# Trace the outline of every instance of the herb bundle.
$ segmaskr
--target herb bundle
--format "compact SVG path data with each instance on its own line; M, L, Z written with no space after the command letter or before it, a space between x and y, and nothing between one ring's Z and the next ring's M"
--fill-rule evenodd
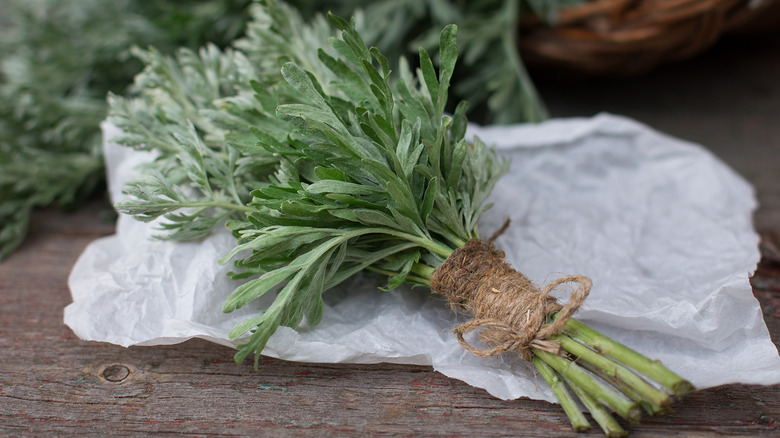
M235 358L239 363L254 354L256 366L264 346L279 326L297 327L304 321L314 327L323 315L322 294L364 269L385 277L385 291L404 285L430 286L455 308L471 313L474 318L455 329L459 343L480 357L513 352L532 362L550 385L578 432L590 427L576 400L586 407L608 436L622 436L625 432L610 414L614 412L629 422L638 422L643 408L653 415L668 410L673 396L692 391L692 385L669 370L571 318L591 287L587 277L564 276L541 290L508 265L493 243L502 230L486 241L479 238L477 226L493 186L507 169L507 163L478 139L466 140L466 103L458 104L452 114L446 113L449 88L458 55L455 26L446 26L440 35L438 73L426 50L419 50L419 68L414 71L401 59L398 76L392 76L387 58L377 49L367 47L352 23L329 14L328 21L336 30L329 48L317 48L315 35L331 32L320 26L299 27L301 16L282 4L268 0L255 18L250 37L228 52L210 48L196 53L183 51L175 61L147 51L148 68L137 80L148 91L135 101L113 99L111 117L127 134L118 140L128 145L157 151L159 155L126 190L131 197L117 207L144 221L163 216L162 226L169 238L187 239L204 235L225 219L238 243L220 262L235 260L235 278L247 280L230 294L222 309L227 312L250 304L266 294L276 294L271 306L233 328L229 336L242 340ZM548 292L566 281L580 285L563 307ZM476 331L480 344L466 336ZM266 62L245 62L256 55Z

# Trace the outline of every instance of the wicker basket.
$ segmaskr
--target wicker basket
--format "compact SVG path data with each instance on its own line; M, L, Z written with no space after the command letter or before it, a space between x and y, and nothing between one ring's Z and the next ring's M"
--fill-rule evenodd
M662 63L688 58L708 48L725 32L741 25L764 11L773 0L598 0L560 11L559 23L554 28L534 20L523 22L520 45L523 58L529 65L590 74L627 75L642 73Z

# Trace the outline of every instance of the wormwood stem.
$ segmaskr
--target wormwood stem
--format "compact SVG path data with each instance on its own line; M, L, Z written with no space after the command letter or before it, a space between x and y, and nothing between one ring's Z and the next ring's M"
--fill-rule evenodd
M537 369L548 384L567 415L575 431L582 432L591 429L590 424L578 406L576 401L565 384L563 380L556 372L556 371L538 357L534 356L533 362Z
M692 392L695 388L692 384L667 368L657 360L653 360L595 330L581 322L571 318L564 327L564 333L590 347L602 354L610 357L632 368L641 374L657 382L679 396Z
M626 436L626 431L621 428L609 412L609 408L631 423L638 423L641 413L640 405L652 415L668 411L671 400L670 395L649 383L648 379L655 381L678 396L694 390L692 385L665 367L658 360L652 360L572 318L566 322L562 333L550 338L559 342L562 351L559 355L533 348L533 362L550 385L570 419L576 431L580 424L579 415L570 415L571 393L560 394L560 390L552 387L561 385L562 379L593 416L608 437Z
M534 355L538 357L548 364L566 379L583 389L597 401L607 406L613 410L619 415L631 423L638 423L641 416L641 409L638 404L630 400L616 390L604 383L596 379L584 369L572 361L565 358L542 350L534 349Z
M256 210L252 208L244 205L234 203L214 201L208 201L204 202L180 202L176 204L176 208L201 208L205 209L212 208L221 208L223 209L246 213L251 213ZM172 205L167 202L162 202L158 203L145 203L141 206L147 210L159 208L168 208ZM115 205L116 208L123 212L130 211L134 208L133 202L128 201L124 201Z
M613 376L608 375L594 365L584 360L578 362L581 366L614 386L621 392L633 400L637 402L651 415L658 415L670 411L671 400L668 394L660 389L652 388L668 401L661 404L654 404L646 399L634 388Z
M423 276L419 276L410 274L406 276L406 281L416 283L427 285L430 285L430 280ZM384 269L374 266L369 266L364 269L383 275L392 276L395 272L395 271Z
M435 268L422 263L415 263L411 271L427 279L427 284L431 285L430 284L430 279L432 278Z
M618 389L651 412L661 412L666 409L671 401L668 395L658 390L626 367L606 357L565 335L560 335L553 338L559 341L563 349L579 358L579 362L587 369L594 368L596 374L602 376Z
M448 257L452 254L454 250L445 245L433 240L416 235L387 228L369 228L365 230L361 230L360 234L368 234L373 233L389 235L407 240L411 242L415 242L423 248L446 259Z
M599 425L607 437L622 437L628 434L618 423L605 406L599 403L595 400L586 392L576 385L570 384L572 390L582 403L588 410L593 418Z

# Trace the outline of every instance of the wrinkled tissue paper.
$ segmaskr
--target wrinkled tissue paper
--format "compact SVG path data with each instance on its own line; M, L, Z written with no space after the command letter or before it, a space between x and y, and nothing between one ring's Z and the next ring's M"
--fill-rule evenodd
M593 279L593 290L576 317L646 355L660 360L700 388L729 383L780 384L780 358L766 328L758 302L752 294L749 278L760 258L751 216L756 204L753 188L704 148L666 136L627 118L604 114L591 118L559 119L536 125L470 127L470 131L511 159L511 170L498 184L492 195L493 206L480 223L482 235L490 235L509 217L513 224L496 242L514 266L540 286L564 274L583 274ZM155 223L145 224L121 215L116 234L92 242L76 262L69 279L73 302L65 310L65 321L80 338L128 346L173 344L195 337L234 347L227 335L232 326L254 314L260 305L249 305L230 314L221 313L222 302L237 284L224 275L231 268L216 263L233 245L233 238L223 229L203 241L186 243L154 240ZM526 397L556 401L524 361L511 357L481 359L461 349L451 329L469 317L452 313L442 298L420 288L379 292L380 279L360 275L325 293L324 319L314 328L278 328L262 354L293 361L368 363L388 362L428 365L450 377L484 389L502 399ZM152 156L107 142L104 146L112 200L122 199L121 188L134 174L136 165ZM117 128L104 124L104 137L110 141ZM562 287L558 298L568 299Z

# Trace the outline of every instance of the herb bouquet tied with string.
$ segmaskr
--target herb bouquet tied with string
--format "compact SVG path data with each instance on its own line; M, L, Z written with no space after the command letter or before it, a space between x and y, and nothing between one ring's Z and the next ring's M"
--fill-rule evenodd
M402 59L397 77L391 74L388 61L376 48L367 48L352 23L331 15L327 19L338 31L330 47L309 51L300 44L287 45L290 52L280 70L246 60L261 53L251 51L262 43L283 45L282 35L294 35L301 42L317 40L310 36L325 31L322 23L293 30L290 12L269 1L264 26L257 24L235 53L202 52L200 62L194 54L185 60L189 67L175 70L161 58L150 62L146 75L163 72L154 85L173 98L161 107L182 120L160 117L143 123L168 123L157 146L143 142L142 121L133 118L132 104L118 99L112 103L112 119L127 133L122 142L157 151L159 156L126 191L132 196L118 205L119 210L147 221L165 215L170 238L200 237L225 219L238 243L220 262L234 261L237 279L247 280L232 292L222 308L226 313L250 304L265 294L276 294L270 307L233 328L230 337L241 341L235 358L239 363L252 354L256 361L278 326L298 327L304 320L312 327L323 317L323 294L359 272L369 271L386 278L386 290L406 285L431 287L432 292L444 296L452 307L473 317L454 329L463 348L482 357L513 353L531 362L549 384L578 432L591 428L580 407L584 406L609 437L625 434L612 412L632 423L638 422L643 410L654 415L669 410L673 397L692 391L691 384L656 362L602 335L571 317L592 287L586 276L563 276L541 289L507 264L494 242L503 230L481 240L476 228L494 184L506 172L508 163L478 139L466 140L466 103L458 104L451 115L445 113L450 80L458 56L455 25L441 31L439 71L423 49L415 75ZM159 85L183 72L212 80L212 100L193 105L181 103L195 94ZM549 293L564 282L577 285L568 303L561 306ZM220 75L204 74L208 65L213 65ZM237 79L254 75L251 87Z

